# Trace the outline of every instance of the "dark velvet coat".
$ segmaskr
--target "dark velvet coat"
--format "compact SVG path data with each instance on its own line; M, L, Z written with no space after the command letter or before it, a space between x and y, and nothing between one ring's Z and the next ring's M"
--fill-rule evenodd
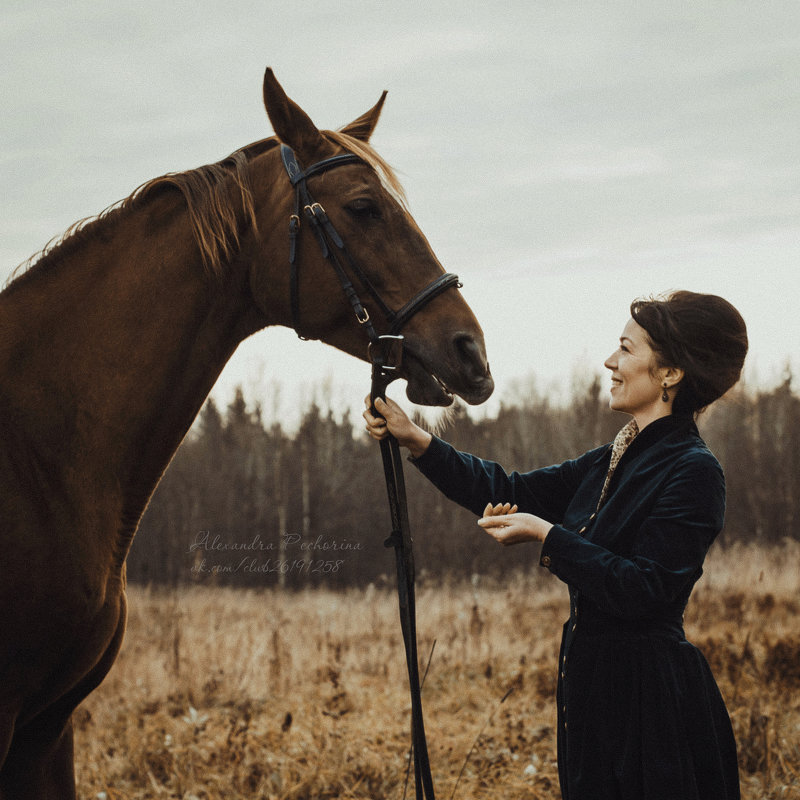
M735 742L725 706L704 656L684 638L681 617L694 584L701 575L704 556L723 524L725 493L723 471L689 419L669 416L647 425L626 450L614 473L604 505L596 512L612 449L608 444L562 464L526 473L506 473L498 464L461 453L437 438L415 464L446 496L481 516L487 503L511 503L554 524L543 545L539 562L569 586L572 613L565 625L559 659L558 704L558 752L561 789L564 800L736 800L740 797Z

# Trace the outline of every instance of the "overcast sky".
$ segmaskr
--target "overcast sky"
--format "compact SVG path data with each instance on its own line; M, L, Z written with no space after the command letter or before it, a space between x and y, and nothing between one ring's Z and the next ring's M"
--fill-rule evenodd
M0 34L4 62L0 117L1 213L0 279L76 220L98 212L156 174L201 166L271 132L261 102L261 81L267 64L320 127L339 127L367 110L387 88L389 97L373 143L401 174L412 211L446 268L462 276L465 294L483 325L500 398L517 381L535 373L541 387L598 371L616 343L633 297L678 288L721 293L742 310L751 334L750 378L768 386L778 380L787 361L800 368L800 2L535 2L271 2L151 2L5 0ZM325 381L336 408L364 396L369 368L318 343L298 343L290 331L269 330L243 344L213 392L223 406L239 383L269 411L274 382L282 385L279 413L283 416Z

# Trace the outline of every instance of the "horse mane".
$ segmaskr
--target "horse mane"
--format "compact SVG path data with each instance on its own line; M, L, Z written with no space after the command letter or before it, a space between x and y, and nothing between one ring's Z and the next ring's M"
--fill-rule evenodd
M180 191L186 203L195 240L199 248L204 266L213 276L220 276L225 266L238 251L240 214L256 229L255 206L249 172L249 161L279 144L277 138L271 137L243 147L219 162L182 172L168 173L141 184L128 197L109 206L98 214L79 220L16 268L9 279L7 286L33 272L38 272L73 252L107 225L119 219L132 210L140 208L153 193L171 187ZM357 155L377 172L384 186L405 208L406 204L404 191L393 169L370 145L341 131L322 131L323 135L332 142Z
M268 148L258 148L261 143L256 143L235 152L222 161L184 172L167 174L151 180L137 188L119 207L123 210L140 205L143 199L160 189L169 186L177 188L183 196L187 206L195 240L199 248L205 268L218 277L223 268L239 250L239 217L237 213L237 199L241 205L242 212L253 228L257 230L254 201L249 178L248 164L256 149L262 152ZM229 182L232 176L234 191L229 190ZM274 145L276 141L264 140Z
M346 150L351 152L358 156L376 171L385 187L405 209L407 205L405 193L394 169L377 152L370 144L347 134L342 131L323 131L326 137Z

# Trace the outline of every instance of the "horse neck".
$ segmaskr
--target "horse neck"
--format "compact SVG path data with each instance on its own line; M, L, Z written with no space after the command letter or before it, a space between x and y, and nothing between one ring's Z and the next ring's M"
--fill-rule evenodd
M260 326L253 321L244 268L233 266L223 278L211 279L204 272L183 204L175 192L164 192L141 208L98 223L82 243L54 263L34 269L1 295L0 369L5 376L7 412L14 416L19 440L35 450L35 463L46 465L51 484L67 496L64 500L79 518L86 504L113 504L130 536L157 482L237 343Z

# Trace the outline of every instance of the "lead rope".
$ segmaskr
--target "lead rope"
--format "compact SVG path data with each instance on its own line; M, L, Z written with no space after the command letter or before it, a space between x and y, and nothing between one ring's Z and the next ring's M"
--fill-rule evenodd
M380 441L391 518L392 532L383 544L395 550L398 596L401 626L405 648L412 710L412 737L416 800L435 800L434 791L426 740L422 707L416 636L415 605L415 572L402 462L397 440L391 435ZM370 352L372 360L371 413L380 416L373 406L376 398L385 399L386 388L394 377L399 363L389 363L391 352L398 361L402 351L402 336L381 336Z

